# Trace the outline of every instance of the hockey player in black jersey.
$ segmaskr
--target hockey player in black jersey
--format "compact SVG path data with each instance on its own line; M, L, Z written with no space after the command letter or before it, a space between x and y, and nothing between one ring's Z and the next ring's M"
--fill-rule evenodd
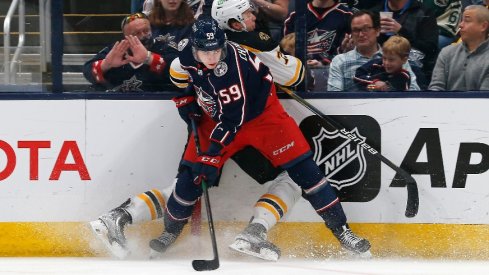
M122 30L125 38L114 43L114 44L103 49L92 58L84 64L83 73L86 79L92 83L95 89L124 92L153 91L157 91L174 90L174 86L168 81L168 68L170 63L176 56L176 51L163 42L153 40L149 20L143 13L135 13L124 18L121 25Z

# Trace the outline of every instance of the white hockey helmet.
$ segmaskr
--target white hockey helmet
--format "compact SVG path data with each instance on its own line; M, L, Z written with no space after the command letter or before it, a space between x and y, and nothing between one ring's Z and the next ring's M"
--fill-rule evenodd
M212 4L212 8L211 13L213 18L218 22L219 26L223 29L229 30L236 31L229 26L229 19L235 19L246 27L244 20L243 13L250 9L253 9L253 6L251 5L249 0L214 0Z

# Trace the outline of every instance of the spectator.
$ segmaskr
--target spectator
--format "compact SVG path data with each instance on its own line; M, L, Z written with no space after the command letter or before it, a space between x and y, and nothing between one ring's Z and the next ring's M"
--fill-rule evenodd
M187 0L185 1L192 10L195 16L197 13L201 12L201 7L204 1L198 0ZM149 16L151 13L153 9L155 0L144 0L142 11L144 13ZM172 3L172 5L179 6L178 0L177 1ZM157 0L155 1L159 1L161 0Z
M408 40L400 36L391 36L384 44L382 48L383 56L381 59L374 59L363 65L357 69L354 80L361 90L370 91L404 91L409 89L410 81L410 76L408 72L403 69L403 65L407 62L410 49L410 44Z
M374 5L378 3L378 0L341 0L340 2L345 4L354 12L361 10L371 9Z
M423 5L433 12L437 19L437 23L439 31L438 40L438 48L441 49L451 43L456 39L460 18L462 11L462 5L461 0L448 0L444 1L432 0L420 0L423 4Z
M307 4L306 18L307 38L307 65L310 67L317 67L329 64L334 56L339 53L342 40L349 32L349 19L352 14L349 8L335 0L313 0ZM286 20L284 26L284 36L295 31L296 13L292 12Z
M176 57L177 53L168 48L166 44L153 40L149 20L143 13L136 13L125 17L122 22L121 26L125 39L116 42L112 45L105 48L84 64L83 71L85 78L94 85L96 89L127 92L128 91L162 91L175 88L169 82L168 64Z
M185 0L156 0L152 10L148 17L150 21L154 39L163 42L175 49L177 49L178 42L189 35L191 25L194 21L194 13Z
M383 43L392 35L397 34L408 39L412 47L409 61L413 67L417 77L417 83L423 88L427 88L438 52L438 28L435 15L418 1L412 0L382 0L371 10L374 12L393 12L392 18L381 18L381 34L379 37L379 43ZM422 71L417 69L422 67Z
M462 20L460 24L460 34L462 43L453 44L448 46L443 49L438 57L429 88L431 90L489 90L489 43L488 39L489 31L489 10L485 7L477 5L471 5L465 9Z
M470 5L482 5L484 4L484 0L462 0L462 8L465 10L466 7ZM486 1L486 6L487 4L487 0Z
M289 0L251 0L253 5L258 8L257 21L257 31L262 31L269 34L273 39L275 41L280 41L282 37L282 31L284 23L283 23L287 16L289 12Z
M380 21L378 13L374 13L370 11L359 11L354 13L351 19L351 24L352 40L355 47L352 51L335 56L330 65L328 83L328 91L353 91L357 90L356 86L353 79L357 68L375 58L381 58L382 54L377 39L380 33ZM408 71L411 77L411 81L410 90L420 90L416 82L416 77L412 71L408 62L402 67Z

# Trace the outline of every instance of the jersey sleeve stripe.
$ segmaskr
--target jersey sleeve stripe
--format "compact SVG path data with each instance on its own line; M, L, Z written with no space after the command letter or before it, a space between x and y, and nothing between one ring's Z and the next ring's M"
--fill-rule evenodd
M240 44L242 47L249 51L253 53L257 53L262 52L254 48L250 47L249 46Z
M304 75L304 66L302 66L302 62L297 62L297 63L294 75L290 81L286 83L285 82L285 86L295 86L299 84L303 79Z

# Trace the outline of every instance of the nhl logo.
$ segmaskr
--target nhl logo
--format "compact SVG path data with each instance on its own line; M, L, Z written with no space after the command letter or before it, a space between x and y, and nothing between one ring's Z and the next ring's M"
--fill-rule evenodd
M380 148L381 136L381 132L380 127L376 120L371 117L363 115L334 115L330 116L333 120L338 121L343 125L345 125L345 129L336 129L319 116L313 115L305 118L301 121L299 126L314 154L313 158L330 183L334 188L341 201L356 202L365 202L373 200L379 193L380 189L381 169L381 164L379 159L374 156L378 152L375 148Z
M218 77L220 77L226 74L228 70L228 68L227 64L221 61L217 65L214 69L214 74Z
M360 143L356 143L346 136L345 133L338 130L331 132L321 127L319 134L311 138L315 144L314 149L314 159L319 166L324 168L324 172L331 185L335 186L339 190L347 186L353 185L359 182L365 175L367 165L366 164L365 154L360 144L365 142L365 137L362 137L358 132L357 128L355 128L350 132L362 140ZM323 150L323 143L332 143L333 140L336 147L331 150ZM342 169L355 170L354 173L342 173Z

